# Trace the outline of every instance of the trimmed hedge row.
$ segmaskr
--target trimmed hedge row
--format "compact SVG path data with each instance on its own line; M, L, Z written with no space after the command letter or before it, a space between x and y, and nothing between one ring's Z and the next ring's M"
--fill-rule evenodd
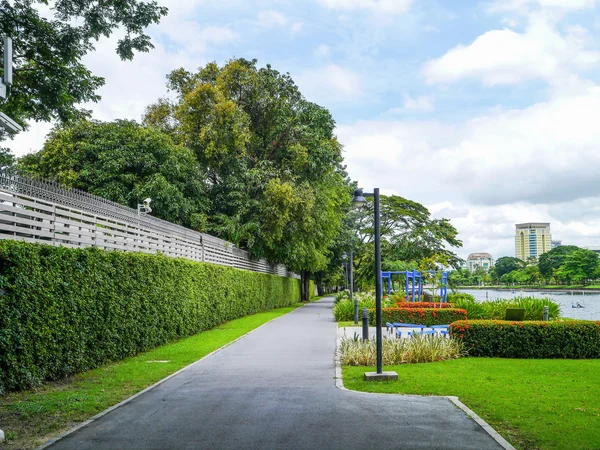
M594 321L569 320L561 321L530 321L520 322L493 320L468 320L451 323L450 333L463 341L470 356L516 358L600 358L600 322Z
M0 242L0 355L0 390L26 389L47 380L54 380L151 349L162 344L212 328L226 321L261 311L292 304L300 300L300 280L163 256L100 250L95 248L72 249L4 240Z
M442 309L438 308L383 308L382 311L382 321L385 325L386 322L399 322L426 325L426 326L450 324L458 320L467 320L467 315L466 311L461 309L445 308ZM369 309L369 321L371 325L376 325L375 309Z
M436 309L445 308L454 308L454 305L451 303L427 302L399 302L395 304L400 308L438 308Z

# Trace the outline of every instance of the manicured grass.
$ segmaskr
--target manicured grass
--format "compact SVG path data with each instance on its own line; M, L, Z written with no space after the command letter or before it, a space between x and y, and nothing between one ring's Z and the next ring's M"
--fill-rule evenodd
M29 449L100 412L197 360L268 321L285 314L303 305L299 303L293 306L271 310L228 322L218 327L121 361L80 374L59 382L48 383L33 391L10 393L0 398L0 428L5 431L7 440L0 448Z
M355 326L354 321L343 321L337 322L339 328L348 327L362 327L362 323L359 319L359 322L357 326L356 324Z
M398 373L399 381L385 382L364 382L363 377L364 372L374 370L370 367L343 367L344 384L348 389L370 392L456 396L485 420L518 449L600 449L600 360L540 360L481 358L465 358L456 360L421 364L408 364L384 367L384 370L393 370Z

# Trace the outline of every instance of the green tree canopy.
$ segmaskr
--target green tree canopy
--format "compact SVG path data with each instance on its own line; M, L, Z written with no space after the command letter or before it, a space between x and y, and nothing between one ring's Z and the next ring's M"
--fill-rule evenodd
M335 122L327 110L305 99L289 75L280 73L269 66L258 68L256 60L234 59L221 67L211 62L194 73L179 69L169 73L167 87L178 95L174 101L163 99L148 107L144 120L146 124L158 127L178 142L191 149L206 172L210 207L207 217L207 230L220 232L226 217L235 218L229 229L235 228L235 224L252 224L253 239L247 241L247 248L256 256L284 263L294 270L303 272L325 269L331 254L330 246L340 229L344 209L350 200L350 184L342 164L341 147L334 134Z
M447 219L432 219L428 210L422 204L397 196L382 196L380 205L382 258L384 270L391 270L395 267L402 267L409 262L415 262L414 268L426 259L432 264L445 267L458 265L459 259L450 249L462 246L462 242L457 238L458 232ZM356 238L356 264L357 282L374 279L374 207L372 199L368 198L364 208L349 213L349 222L353 228Z
M342 163L341 147L334 134L335 123L328 110L305 100L289 75L279 73L270 67L258 68L255 61L235 59L220 67L211 62L194 74L179 68L168 75L168 88L177 94L174 100L161 99L147 108L143 126L129 123L107 125L83 123L55 132L40 155L26 158L21 165L24 169L131 205L137 202L138 193L149 193L147 176L157 187L152 198L162 192L169 192L165 199L170 206L155 210L163 217L221 237L249 250L254 256L285 264L294 271L303 273L306 299L309 271L325 269L331 254L331 245L338 233L351 197L351 187ZM169 149L168 154L179 152L178 165L171 164L168 156L153 165L152 160L160 149L159 140ZM149 153L150 160L146 163L143 152ZM146 148L136 154L139 145Z
M117 29L123 29L125 34L117 43L117 53L122 59L131 60L136 51L148 52L153 47L149 37L143 30L152 23L158 23L167 12L167 8L159 6L153 1L117 0L0 0L0 35L13 37L14 69L14 82L8 98L0 107L2 111L25 127L27 120L43 121L58 120L64 122L86 115L86 111L81 110L79 104L90 101L99 101L97 89L104 84L104 79L94 75L82 64L82 58L94 48L94 43L102 37L108 37ZM51 20L40 15L38 5L42 5L54 16Z
M580 248L569 253L563 263L557 271L557 275L559 278L569 281L576 281L581 282L592 278L595 276L598 265L598 254L590 250Z
M497 259L494 266L494 272L496 280L501 280L502 276L516 270L520 270L526 266L525 262L517 258L505 256Z
M192 151L183 146L174 144L169 136L155 129L144 127L132 121L119 120L109 123L82 120L68 127L60 126L52 130L41 152L28 155L20 160L19 166L22 171L55 180L67 186L83 190L133 208L145 198L152 198L153 215L171 222L191 226L197 218L203 214L208 207L205 197L204 175Z
M566 259L569 254L579 249L579 247L571 245L566 246L558 246L539 256L538 267L541 275L546 278L554 277L556 272Z

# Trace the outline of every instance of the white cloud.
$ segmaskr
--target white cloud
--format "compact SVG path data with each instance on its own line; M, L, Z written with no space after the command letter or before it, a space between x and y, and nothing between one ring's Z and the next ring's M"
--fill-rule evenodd
M331 51L330 47L324 44L320 44L314 51L314 54L315 58L320 59L328 59L331 55Z
M596 0L495 0L489 7L490 12L506 11L528 12L531 7L535 7L548 9L569 10L579 10L594 7L596 3Z
M348 11L364 9L379 13L405 13L409 11L413 0L319 0L321 4L331 9L346 10Z
M423 73L429 83L450 83L465 79L477 79L487 86L514 84L533 79L543 79L551 81L567 77L574 71L586 69L597 64L600 59L600 53L587 49L587 32L579 27L576 33L571 32L563 36L547 23L542 20L533 20L523 34L509 29L487 31L468 46L458 45L440 58L427 62L423 68Z
M324 104L328 102L341 102L354 101L362 95L360 79L359 75L353 71L335 64L329 64L325 66L308 70L294 77L301 90L309 100Z
M409 95L405 95L404 100L404 109L408 111L421 112L429 112L434 109L432 96L425 95L414 98Z
M300 32L301 31L303 27L303 23L299 22L296 22L292 24L291 28L291 32L292 34L296 34Z
M597 125L596 113L600 108L600 86L576 92L569 92L523 109L505 111L501 110L453 125L432 121L361 121L337 128L338 139L345 145L345 158L350 175L366 188L380 187L385 194L394 193L431 206L436 216L447 214L465 241L465 252L489 251L496 256L514 253L512 237L515 222L546 221L553 223L553 237L578 245L593 245L600 236L600 178L597 169L600 165L600 129Z
M286 17L282 13L272 10L266 10L260 12L258 16L258 21L260 24L262 26L270 28L275 27L280 27L286 25L288 21Z

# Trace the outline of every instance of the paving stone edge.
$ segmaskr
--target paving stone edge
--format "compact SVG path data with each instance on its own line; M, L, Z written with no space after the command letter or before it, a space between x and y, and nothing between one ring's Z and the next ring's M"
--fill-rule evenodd
M465 405L456 396L427 396L430 397L434 397L445 398L452 402L457 407L467 414L471 418L486 432L501 446L506 450L517 450L493 428L473 411ZM341 390L350 391L343 385L342 369L339 352L341 340L341 338L338 331L336 331L336 350L334 359L335 361L335 386ZM405 397L423 397L418 395L386 394L389 395L397 395ZM367 395L381 395L376 393L371 393L356 391L352 391Z
M38 450L42 450L47 448L67 436L107 414L119 407L126 404L145 393L153 389L172 378L191 367L210 357L245 337L270 323L283 317L292 312L304 307L311 303L307 303L279 317L274 318L252 330L242 335L230 342L217 349L198 360L182 368L170 375L149 386L141 391L110 407L87 420L78 424L61 434L47 441L35 449Z

